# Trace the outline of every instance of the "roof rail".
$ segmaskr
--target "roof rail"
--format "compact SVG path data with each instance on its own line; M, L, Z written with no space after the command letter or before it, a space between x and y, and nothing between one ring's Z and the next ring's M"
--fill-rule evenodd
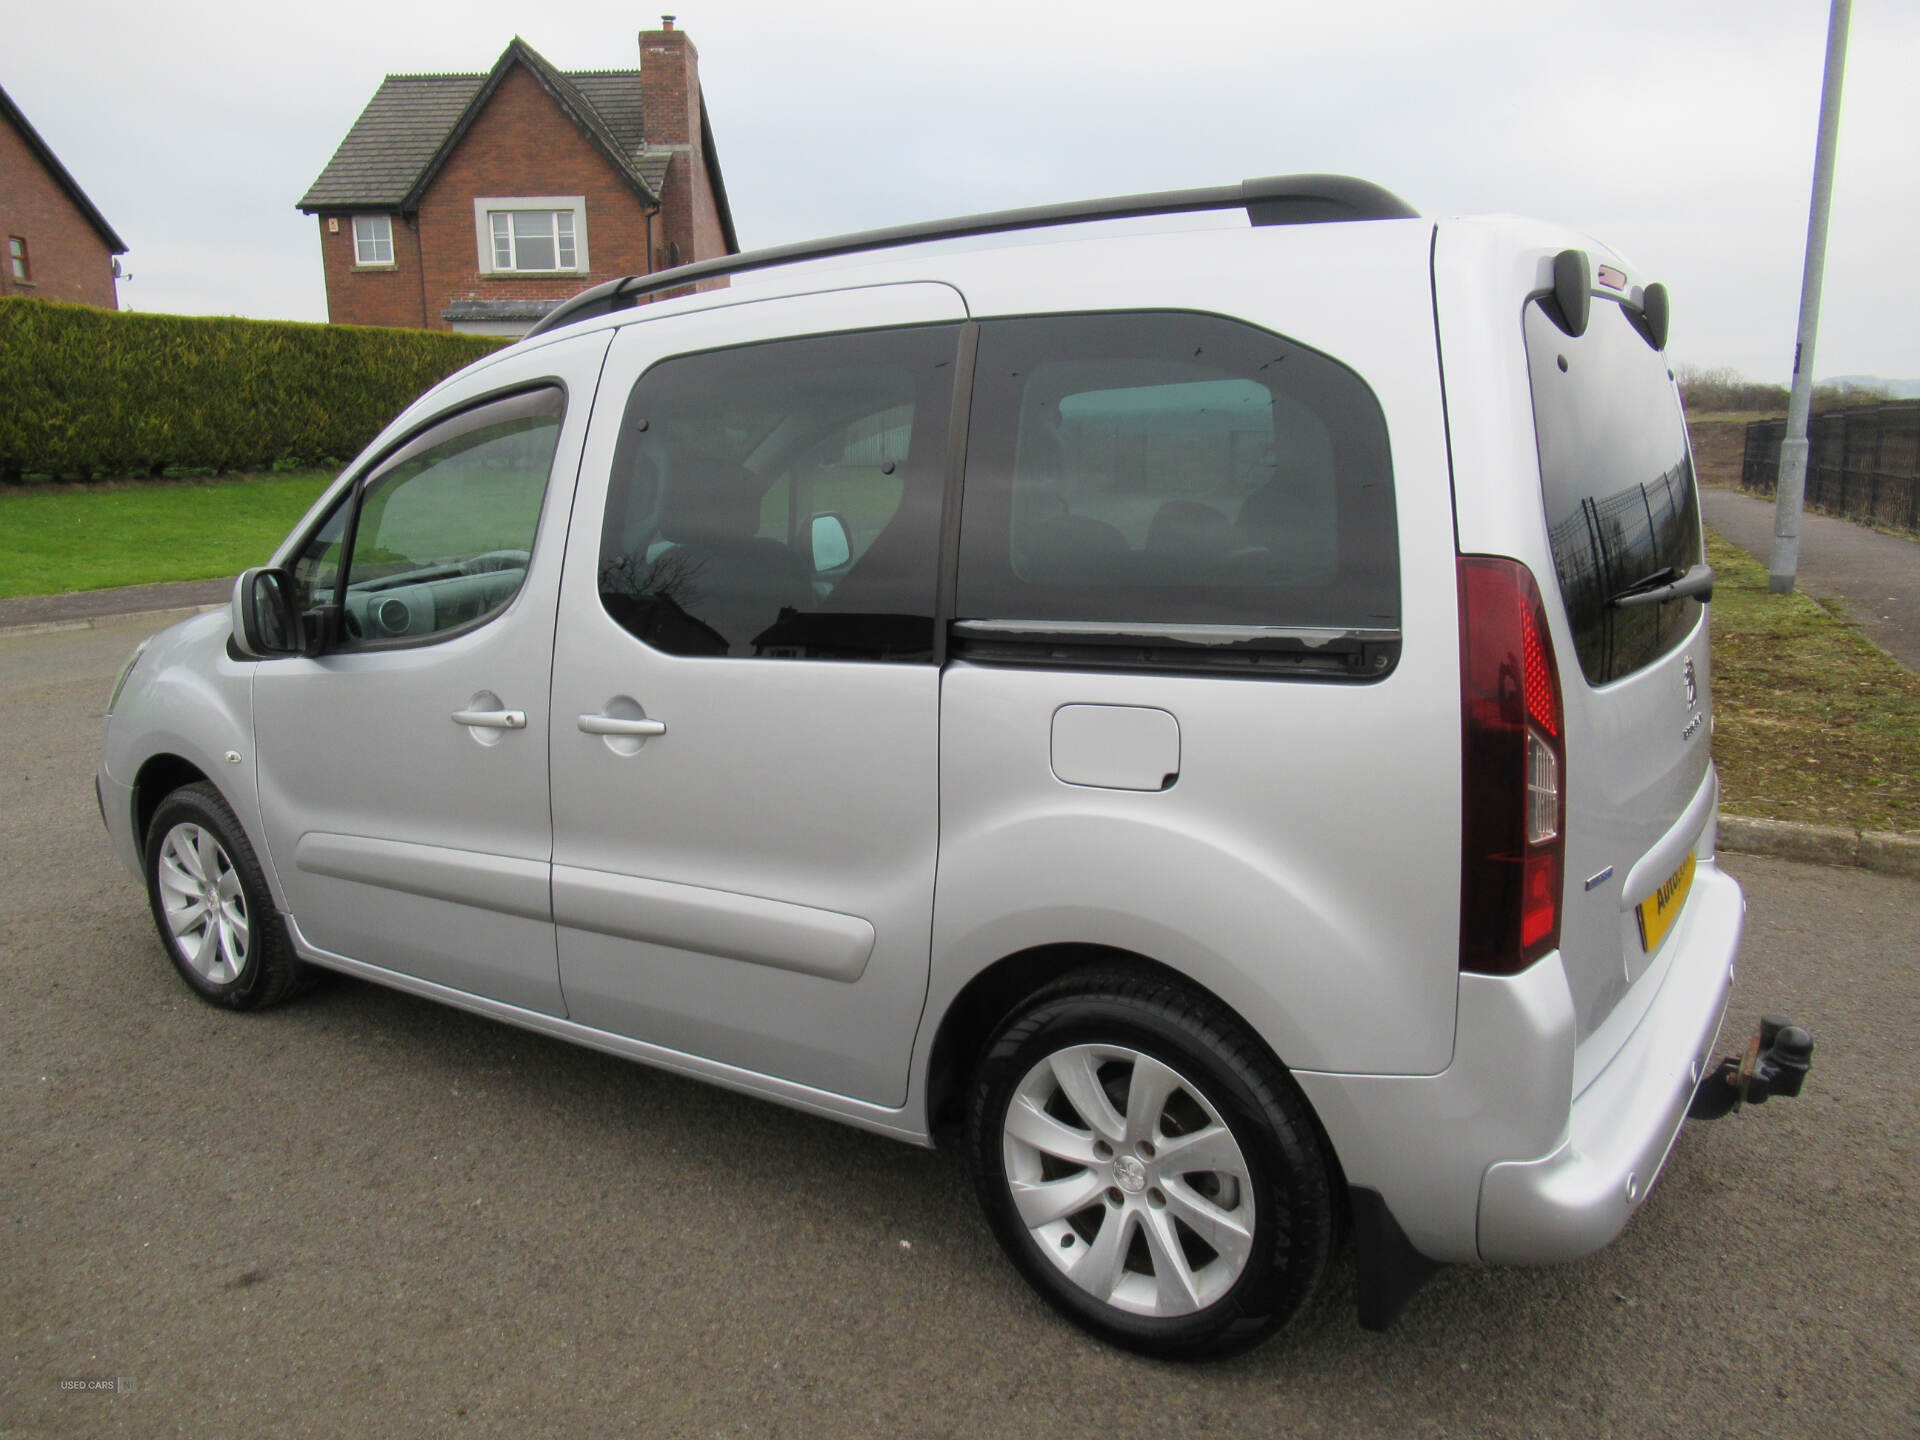
M1253 226L1417 218L1418 212L1391 192L1368 181L1337 175L1297 175L1246 180L1237 185L1143 194L1008 210L873 230L757 250L695 262L643 276L628 276L589 288L554 309L528 332L528 337L634 306L640 297L713 278L809 260L936 241L1107 220L1244 208Z

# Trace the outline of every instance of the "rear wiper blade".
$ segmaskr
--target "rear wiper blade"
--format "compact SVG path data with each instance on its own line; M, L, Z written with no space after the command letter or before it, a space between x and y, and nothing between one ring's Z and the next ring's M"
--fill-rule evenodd
M1614 592L1615 597L1643 592L1672 581L1677 578L1677 573L1673 566L1663 566L1645 574Z
M1702 563L1693 566L1675 580L1675 571L1670 567L1652 573L1610 597L1609 605L1622 608L1656 604L1683 598L1697 598L1702 604L1711 602L1715 576L1711 565Z

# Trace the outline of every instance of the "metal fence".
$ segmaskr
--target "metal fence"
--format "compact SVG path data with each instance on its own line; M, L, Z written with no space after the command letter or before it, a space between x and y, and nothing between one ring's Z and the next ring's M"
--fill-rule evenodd
M1806 508L1868 524L1920 533L1920 403L1896 403L1818 413L1812 418L1805 498ZM1787 423L1784 418L1751 422L1746 430L1741 488L1757 495L1772 496L1777 487L1779 454Z
M1665 474L1606 497L1581 499L1579 508L1550 529L1550 545L1583 668L1587 676L1610 678L1637 666L1662 640L1664 605L1613 609L1610 598L1660 568L1662 558L1699 554L1692 470L1684 458Z

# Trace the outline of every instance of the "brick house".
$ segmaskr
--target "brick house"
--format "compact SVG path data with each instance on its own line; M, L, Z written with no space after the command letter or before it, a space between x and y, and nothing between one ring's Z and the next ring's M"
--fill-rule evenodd
M388 75L298 208L317 217L331 322L520 335L559 302L600 281L735 252L738 247L699 83L696 48L668 16L660 29L639 34L639 69L561 73L517 36L487 74Z
M0 233L7 249L0 256L0 295L29 296L117 309L118 257L128 248L4 90L0 88Z

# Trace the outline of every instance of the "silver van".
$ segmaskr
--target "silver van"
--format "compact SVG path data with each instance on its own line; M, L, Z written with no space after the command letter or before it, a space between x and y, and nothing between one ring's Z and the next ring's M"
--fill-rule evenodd
M1707 570L1686 431L1666 358L1667 294L1591 239L1518 219L1429 219L1364 181L1312 176L982 216L742 255L599 286L413 403L343 474L225 612L182 623L136 651L110 702L97 789L114 847L146 884L163 944L189 987L220 1006L263 1008L335 970L911 1141L964 1146L990 1226L1017 1268L1064 1314L1122 1346L1188 1357L1251 1345L1300 1310L1352 1234L1362 1323L1383 1327L1435 1264L1560 1261L1608 1243L1649 1193L1684 1118L1799 1090L1812 1041L1777 1019L1738 1057L1714 1064L1745 905L1716 861Z

